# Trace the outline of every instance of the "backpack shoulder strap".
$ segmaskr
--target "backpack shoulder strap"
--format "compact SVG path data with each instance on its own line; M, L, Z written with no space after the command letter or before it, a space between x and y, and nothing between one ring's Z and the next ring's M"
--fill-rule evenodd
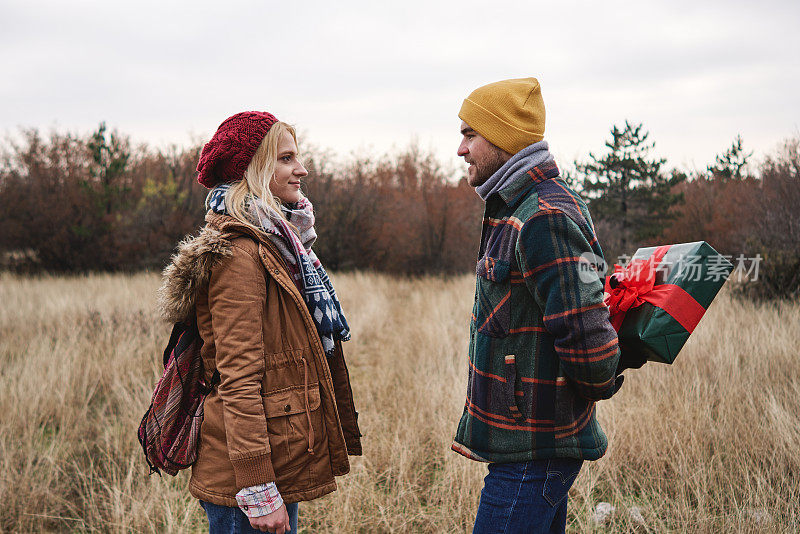
M163 365L166 369L168 363L169 357L175 348L181 336L186 330L186 325L183 323L175 323L172 330L167 346L164 351L163 356Z

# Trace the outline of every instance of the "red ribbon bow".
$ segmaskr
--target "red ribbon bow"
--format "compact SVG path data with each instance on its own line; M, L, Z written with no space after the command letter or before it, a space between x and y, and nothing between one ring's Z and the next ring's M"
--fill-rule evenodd
M682 288L673 284L655 284L657 268L671 246L667 245L658 247L649 259L634 259L624 268L619 265L614 265L614 273L607 278L605 289L606 293L605 302L609 308L611 324L618 332L628 310L640 306L647 302L664 310L691 334L705 312L704 308L689 294Z

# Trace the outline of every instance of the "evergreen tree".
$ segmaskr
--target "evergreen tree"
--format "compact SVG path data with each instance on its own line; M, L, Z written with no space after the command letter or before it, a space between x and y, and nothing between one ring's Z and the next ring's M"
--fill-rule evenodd
M87 172L80 184L85 200L81 202L89 208L81 210L79 216L73 219L70 228L75 244L75 250L95 251L96 265L103 269L111 269L115 262L115 256L120 252L114 245L116 236L115 231L123 222L131 199L130 192L129 162L131 153L127 139L114 132L108 134L105 123L101 122L96 130L85 140L85 148L87 155Z
M97 187L88 187L93 191L100 208L106 215L110 215L125 202L130 189L127 183L127 172L131 153L127 139L114 132L107 136L105 122L101 122L97 130L88 139L87 145L92 161L91 172Z
M740 180L744 177L742 172L753 152L745 152L743 146L743 141L741 135L737 135L732 144L724 153L717 155L715 164L707 167L709 173L713 178L725 181L732 180Z
M583 184L583 190L588 197L592 215L595 219L613 223L620 235L613 241L619 243L620 251L626 253L633 241L652 239L658 236L670 219L669 208L680 201L682 196L671 192L674 185L686 179L685 175L678 172L667 173L662 169L666 160L650 156L655 144L648 141L649 132L645 131L642 124L632 124L627 120L622 128L614 125L611 130L611 138L606 142L607 152L601 156L590 153L590 161L585 163L576 162L577 173Z

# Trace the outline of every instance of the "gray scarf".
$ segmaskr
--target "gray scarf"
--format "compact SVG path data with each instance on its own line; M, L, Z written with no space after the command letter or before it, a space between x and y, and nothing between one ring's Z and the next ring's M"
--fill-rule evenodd
M483 184L477 187L476 191L481 198L485 201L493 194L499 191L512 182L518 173L522 172L526 172L532 168L547 162L553 162L554 158L549 151L547 142L543 140L530 145L514 155Z

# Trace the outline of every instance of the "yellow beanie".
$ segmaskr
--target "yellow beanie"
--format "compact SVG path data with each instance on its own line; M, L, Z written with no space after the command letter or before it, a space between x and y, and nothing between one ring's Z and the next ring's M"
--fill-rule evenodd
M527 146L543 139L545 127L545 109L538 80L534 78L521 78L501 81L482 86L475 90L464 100L458 116L472 128L494 145L511 154L515 154Z

